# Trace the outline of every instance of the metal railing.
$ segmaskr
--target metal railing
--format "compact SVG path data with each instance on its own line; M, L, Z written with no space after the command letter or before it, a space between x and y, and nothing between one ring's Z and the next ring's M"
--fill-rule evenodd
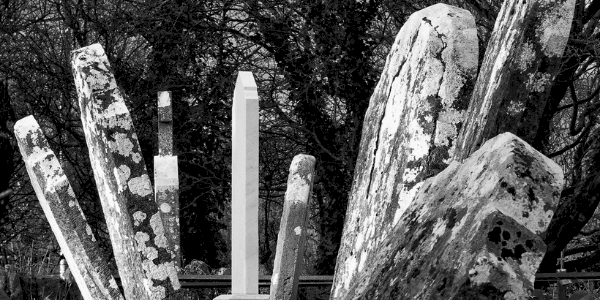
M199 288L197 287L206 288L231 287L231 275L179 275L179 280L182 288ZM331 285L333 281L333 276L300 276L299 281L299 286L324 286ZM259 278L259 287L269 287L271 283L271 275L261 275Z
M180 283L183 288L224 288L231 287L231 275L186 275L182 274L178 276ZM560 273L537 273L535 277L535 281L543 281L556 282L562 280L572 279L583 280L600 280L600 272L562 272ZM304 276L300 276L299 282L299 286L325 286L332 285L334 275L323 275L319 276L313 275L306 275ZM261 275L259 278L259 287L270 287L271 275ZM36 276L39 277L59 277L56 275L46 275L44 276ZM114 276L118 283L120 284L119 275Z

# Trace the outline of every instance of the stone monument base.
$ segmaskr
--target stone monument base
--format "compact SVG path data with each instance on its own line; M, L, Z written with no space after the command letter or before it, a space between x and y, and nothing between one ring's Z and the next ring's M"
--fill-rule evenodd
M230 295L221 295L213 299L216 300L264 300L269 299L269 295L267 294L234 294Z

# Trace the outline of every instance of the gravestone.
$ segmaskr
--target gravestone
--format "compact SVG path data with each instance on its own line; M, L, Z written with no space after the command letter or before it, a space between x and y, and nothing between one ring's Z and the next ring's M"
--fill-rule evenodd
M81 113L82 122L94 175L110 236L120 277L126 298L139 300L148 299L163 299L180 287L174 262L175 254L166 237L161 216L154 198L153 188L145 166L131 117L125 103L124 95L117 86L104 50L98 43L72 52L72 65Z
M270 294L270 300L294 300L297 298L298 284L304 253L304 248L306 236L306 225L312 188L314 177L314 172L315 158L308 155L296 155L293 160L290 167L281 222L280 223L273 274L271 279Z
M553 81L559 71L563 53L569 36L576 0L555 1L537 0L522 1L518 0L508 0L503 3L490 38L471 100L465 122L458 139L457 150L453 157L462 161L487 140L503 132L511 132L522 138L528 143L534 144L540 122L544 117L544 112Z
M412 14L399 32L387 60L380 80L372 96L365 118L353 184L348 206L341 245L338 255L332 291L332 299L344 298L346 291L365 267L375 262L377 250L413 200L415 194L424 179L437 174L447 166L453 154L455 143L476 77L478 45L475 21L468 11L443 4L438 4Z
M268 295L258 295L259 264L258 249L258 209L259 183L258 179L259 147L259 108L257 87L251 72L240 71L238 75L234 92L232 113L232 232L231 255L232 295L220 295L216 299L220 300L233 299L247 300L256 299L268 299Z
M562 168L511 133L504 133L488 141L461 164L456 161L438 175L423 182L416 194L415 199L386 240L374 251L376 259L363 270L336 299L527 299L531 294L536 271L547 247L541 238L546 230L560 196L564 181Z
M106 262L106 258L96 245L96 240L79 205L72 188L58 160L33 116L28 116L16 122L14 128L17 141L31 182L41 206L69 266L71 273L85 300L113 299L124 299L121 294ZM65 266L61 266L61 271Z
M171 93L166 91L158 92L158 133L159 155L154 157L155 198L159 209L165 230L165 234L173 248L175 255L175 262L178 269L180 268L181 258L180 241L179 208L179 194L178 157L173 155L173 123L172 112Z

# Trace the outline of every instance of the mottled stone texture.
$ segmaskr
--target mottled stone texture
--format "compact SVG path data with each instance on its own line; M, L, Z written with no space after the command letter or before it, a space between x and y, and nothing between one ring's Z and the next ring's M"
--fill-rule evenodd
M464 125L459 135L455 159L464 160L484 142L500 133L511 132L522 138L529 143L534 142L543 113L553 81L559 70L562 57L569 35L576 0L551 1L547 0L505 0L497 18L475 86Z
M173 156L173 124L172 111L171 92L167 91L160 91L158 94L158 133L159 155L154 157L155 198L162 218L166 236L173 248L176 266L179 271L181 260L180 237L179 212L179 191L178 168L178 160L177 156Z
M308 213L310 199L314 177L315 157L307 155L296 155L293 160L290 167L283 211L279 230L273 274L271 279L270 296L270 300L293 300L297 298L298 284L303 257L306 234L306 224Z
M446 167L451 157L456 139L475 79L477 68L477 44L476 26L473 18L467 11L443 4L438 4L414 13L400 30L387 60L384 71L371 99L365 118L360 149L357 161L354 180L348 206L341 247L338 256L332 294L334 298L341 297L364 267L374 262L374 252L412 201L415 191L423 180L438 173Z
M536 271L546 248L540 236L545 232L559 198L564 181L561 167L535 150L519 138L508 132L491 139L463 163L453 162L440 174L423 182L416 194L415 199L386 240L374 251L376 258L372 264L366 265L356 280L352 281L345 294L333 299L526 299L532 290Z
M109 299L124 299L119 290L117 284L110 271L103 254L97 247L95 238L80 207L70 184L57 158L51 149L42 131L33 116L28 116L15 123L15 135L31 182L42 208L59 244L71 271L84 299L90 300Z
M73 51L72 56L72 66L78 95L82 121L95 178L108 227L118 268L127 299L164 299L166 295L179 287L175 264L173 260L175 256L166 238L161 217L154 199L153 190L145 165L129 111L125 105L124 96L117 86L106 55L99 43Z
M175 260L177 268L180 268L181 259L180 238L179 203L178 156L154 156L154 172L156 200L164 224L165 234L170 243L173 247L175 254Z

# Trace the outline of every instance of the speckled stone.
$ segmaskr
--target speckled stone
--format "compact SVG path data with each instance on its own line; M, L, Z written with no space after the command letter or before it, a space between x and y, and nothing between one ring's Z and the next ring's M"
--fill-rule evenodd
M304 260L304 248L306 237L306 226L314 176L315 157L301 154L295 156L290 167L282 215L277 242L276 253L274 261L274 266L270 289L270 300L297 300L298 283L303 260Z
M83 126L94 176L98 190L126 298L139 300L148 299L163 299L170 293L180 287L174 262L173 250L166 238L162 220L154 196L154 191L142 156L141 150L129 111L125 103L125 96L118 86L106 54L100 44L94 44L72 51L71 61Z
M546 249L541 237L547 228L559 199L564 182L562 169L554 162L511 133L504 133L488 141L462 164L455 162L435 177L425 180L417 192L413 203L401 218L388 237L378 248L371 250L376 260L364 267L362 271L349 285L344 294L332 299L479 299L484 296L488 299L527 299L533 289L535 274Z
M540 123L545 118L544 111L550 95L553 81L560 70L564 51L569 37L575 6L575 0L552 1L548 0L506 0L497 17L493 32L490 38L469 106L465 123L461 130L454 155L457 160L463 160L476 150L487 140L503 132L512 132L529 143L534 143Z
M362 136L352 189L349 200L342 241L338 256L332 294L332 298L341 297L354 279L366 266L374 262L373 250L377 249L410 204L423 180L438 173L448 165L470 96L476 75L478 59L478 43L475 21L472 15L465 10L443 4L438 4L412 14L399 33L389 55L380 80L371 98L364 122Z
M46 217L69 266L70 271L84 299L89 300L120 300L124 299L112 275L102 251L98 248L95 237L78 202L68 179L58 159L52 150L46 138L39 125L33 116L28 116L16 122L14 127L16 139L32 185Z

